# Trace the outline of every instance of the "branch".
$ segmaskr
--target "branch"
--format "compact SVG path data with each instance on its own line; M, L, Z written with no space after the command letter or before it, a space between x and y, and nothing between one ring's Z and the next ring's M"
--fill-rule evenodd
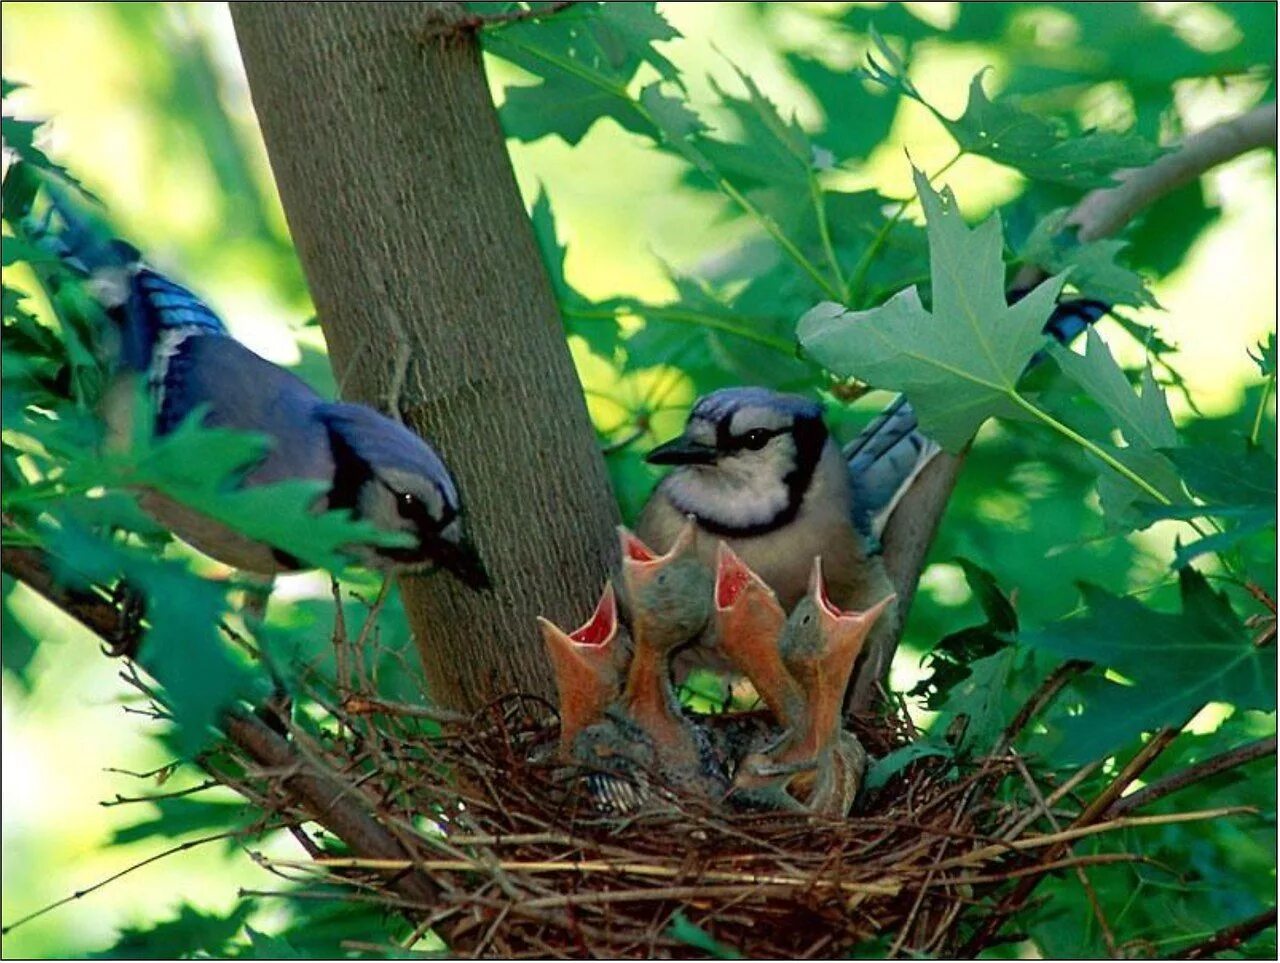
M1062 835L1066 838L1043 853L1039 861L1039 872L1026 876L989 914L959 952L962 958L973 958L990 943L1007 920L1022 908L1047 871L1048 867L1070 849L1078 831L1095 824L1105 818L1110 808L1123 793L1159 756L1181 731L1182 726L1162 728L1145 744L1116 777L1081 813Z
M1268 102L1246 113L1189 136L1178 149L1160 158L1148 166L1119 173L1117 186L1093 191L1086 195L1069 216L1067 222L1077 226L1079 241L1086 242L1114 235L1139 213L1170 192L1196 179L1214 167L1252 150L1277 145L1277 108L1275 102Z
M5 573L25 584L55 606L73 617L106 642L109 647L120 637L124 626L120 611L108 599L94 592L69 588L58 581L46 553L39 549L27 547L5 546L0 556L0 565Z
M428 26L420 33L424 39L445 36L455 36L468 32L474 32L491 27L499 27L507 24L541 19L552 16L575 5L579 0L555 0L541 7L532 7L514 10L506 13L461 15L450 15L445 7L433 12L434 16L428 18Z
M1065 220L1067 224L1076 226L1078 239L1087 242L1114 235L1145 209L1176 189L1194 180L1223 163L1256 149L1275 146L1277 138L1277 107L1275 101L1261 105L1244 114L1220 123L1190 136L1177 148L1146 167L1127 170L1116 175L1117 186L1092 190L1079 202ZM1019 273L1015 285L1032 286L1047 276L1042 269L1029 264Z
M1068 660L1057 667L1031 695L1005 729L991 754L992 757L1003 756L1029 722L1048 706L1066 685L1091 666L1089 662L1082 660Z
M1210 757L1183 770L1171 774L1127 796L1120 798L1108 811L1108 816L1123 815L1140 808L1193 784L1262 758L1275 757L1277 750L1277 737L1273 735L1238 747L1232 750Z
M1277 909L1273 907L1250 918L1222 929L1206 940L1180 953L1182 958L1191 960L1210 958L1222 950L1235 949L1254 936L1277 924Z
M346 843L353 852L364 858L404 860L409 856L393 835L368 812L351 788L302 757L292 746L261 721L240 708L229 708L219 722L228 739L262 767L286 773L280 782L321 826ZM97 594L65 588L54 575L50 557L42 549L8 546L0 557L2 570L25 584L109 643L119 633L122 620L120 613ZM430 906L436 902L437 889L427 876L412 871L391 882L401 895L415 904Z

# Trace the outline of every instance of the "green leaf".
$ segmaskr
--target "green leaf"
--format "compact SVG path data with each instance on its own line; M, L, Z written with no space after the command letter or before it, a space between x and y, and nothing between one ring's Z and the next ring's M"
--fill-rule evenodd
M154 557L151 553L93 536L78 525L65 521L61 528L49 534L47 542L62 581L70 586L111 585L120 580L145 597L148 627L142 639L136 660L163 688L184 751L191 755L209 743L219 714L239 696L253 690L256 680L232 658L219 634L219 626L228 609L224 587L196 577L179 564Z
M35 145L36 135L43 125L43 121L32 121L20 120L6 115L0 118L0 138L3 142L4 146L15 152L22 162L39 171L56 176L84 192L84 188L79 183L65 168L51 160L44 151Z
M984 623L951 632L938 641L929 652L928 663L931 672L911 690L911 696L925 696L925 707L934 711L942 706L954 688L970 676L970 665L995 654L1010 644L1018 629L1017 615L1010 600L1000 588L991 572L964 558L957 558L968 584L986 617Z
M1052 716L1046 720L1047 736L1037 747L1062 765L1081 765L1117 751L1135 741L1142 733L1160 728L1167 718L1167 708L1150 699L1142 687L1109 681L1101 670L1094 670L1077 677L1054 704Z
M1262 532L1275 530L1277 497L1275 455L1261 448L1244 445L1235 450L1201 444L1194 448L1167 449L1161 453L1173 463L1190 489L1206 502L1201 505L1177 504L1168 506L1144 505L1139 508L1152 521L1163 518L1188 519L1214 517L1232 523L1231 527L1177 547L1172 567L1181 567L1200 555L1210 552L1221 554L1235 549L1243 542Z
M109 845L123 845L147 840L156 837L173 839L197 833L208 834L232 830L252 820L252 815L244 802L204 800L192 795L157 799L147 804L155 809L155 814L134 824L116 829L110 838ZM237 844L232 840L230 845L233 849Z
M1192 491L1213 504L1225 506L1264 507L1275 508L1277 500L1276 457L1262 448L1242 446L1230 449L1216 446L1201 445L1193 449L1169 449L1164 452L1175 464Z
M954 686L930 730L935 736L952 738L959 727L959 737L954 744L957 752L974 757L991 748L1009 718L1013 708L1010 693L1018 659L1018 650L1013 646L1005 646L993 655L978 659L970 664L968 676Z
M180 905L177 917L148 928L126 928L120 931L117 941L109 950L86 954L89 959L175 959L188 958L200 953L213 957L224 956L255 907L252 902L243 901L228 915L201 912L186 904Z
M255 540L283 549L314 565L340 571L353 561L346 549L357 544L406 545L412 536L383 531L365 521L354 521L347 511L312 512L311 508L329 487L321 480L302 479L249 487L236 487L235 480L261 457L270 441L261 435L202 426L202 412L196 412L170 433L156 439L140 433L129 450L98 455L89 452L66 469L67 484L102 485L128 489L142 488L157 491Z
M1274 711L1276 696L1276 653L1274 647L1258 648L1224 596L1214 592L1202 575L1190 567L1179 570L1180 613L1157 612L1133 599L1115 596L1096 586L1080 583L1088 614L1022 635L1025 642L1065 658L1083 659L1113 669L1133 683L1136 703L1142 705L1144 715L1159 725L1180 725L1209 701L1227 701L1241 708Z
M1265 377L1275 377L1277 372L1277 341L1275 332L1269 332L1265 341L1257 345L1258 353L1255 357L1252 353L1250 356L1258 366L1261 374Z
M864 76L927 107L947 129L962 151L983 156L1018 170L1031 179L1083 189L1113 185L1112 174L1121 169L1145 166L1161 155L1162 150L1134 132L1123 133L1089 130L1074 136L1062 122L1031 113L1008 101L994 102L986 96L982 82L985 69L971 79L967 106L960 118L949 118L928 102L909 79L905 62L876 34L872 34L883 64L870 54Z
M1062 371L1101 407L1128 445L1124 449L1102 442L1097 446L1150 484L1170 505L1183 505L1187 502L1178 470L1167 454L1180 440L1163 392L1155 381L1150 365L1144 368L1141 379L1141 393L1137 393L1099 335L1091 327L1086 333L1085 354L1078 354L1063 345L1053 344L1049 351ZM1117 529L1136 528L1151 522L1146 508L1153 503L1151 494L1113 470L1100 459L1091 456L1091 462L1099 473L1099 494L1108 522Z
M1050 351L1060 368L1104 408L1129 445L1153 449L1174 447L1179 443L1178 435L1163 392L1155 381L1149 364L1143 371L1140 395L1135 393L1124 372L1115 361L1106 344L1092 327L1086 331L1086 350L1082 356L1055 342Z
M268 960L291 959L302 959L307 958L285 938L264 933L246 925L245 932L249 939L252 952L249 958Z
M510 23L485 31L482 39L488 51L534 74L541 82L531 86L507 87L500 115L506 135L529 142L554 133L571 145L577 144L598 119L609 116L625 129L656 139L660 134L626 89L643 63L653 67L664 81L678 80L674 66L652 46L654 42L674 39L679 35L650 3L583 3L544 20Z
M807 88L821 106L826 118L825 128L812 136L814 143L829 150L840 160L867 157L887 137L898 107L898 100L882 90L869 90L857 74L845 69L835 69L820 60L792 52L785 57L792 72Z
M22 687L29 695L34 681L29 670L41 641L27 629L24 624L14 617L11 606L16 587L16 581L6 574L0 582L2 594L0 601L0 627L3 631L4 644L0 648L0 664Z
M734 122L737 134L732 142L707 135L699 139L698 149L714 169L741 188L766 185L772 189L783 191L806 191L815 166L814 150L807 136L794 119L788 122L779 113L776 107L762 92L750 76L738 68L737 73L747 92L746 99L730 95L713 80L712 88Z
M971 230L965 223L949 188L938 195L920 171L914 176L927 219L933 306L926 311L914 287L895 295L883 306L856 313L829 302L817 305L800 320L796 333L806 353L840 377L854 377L876 387L901 391L909 397L919 416L921 429L950 452L959 452L988 418L1005 408L1028 361L1044 342L1042 331L1064 279L1049 279L1012 307L1005 301L1001 229L997 216Z
M677 910L672 916L667 932L670 937L697 949L716 959L744 959L739 951L720 942L700 927L688 919L682 911Z
M6 234L3 238L2 254L3 266L7 267L20 262L31 263L58 262L57 256L36 246L27 240Z
M1121 169L1145 166L1161 155L1162 150L1136 134L1091 130L1072 137L1062 124L1026 111L1012 104L992 102L985 94L980 73L971 80L968 104L963 114L955 120L948 119L934 110L962 149L1017 169L1030 178L1063 184L1082 189L1108 186L1114 183L1112 174Z
M866 790L876 790L882 788L894 776L918 760L930 757L950 758L954 756L954 748L946 744L920 740L898 748L872 763L867 773L863 785Z
M1040 220L1034 227L1019 251L1019 257L1023 262L1035 265L1050 273L1069 273L1069 283L1084 296L1097 299L1111 305L1156 306L1156 301L1147 288L1144 279L1134 271L1118 263L1119 254L1128 246L1126 241L1104 240L1080 243L1066 223L1071 208L1060 208Z

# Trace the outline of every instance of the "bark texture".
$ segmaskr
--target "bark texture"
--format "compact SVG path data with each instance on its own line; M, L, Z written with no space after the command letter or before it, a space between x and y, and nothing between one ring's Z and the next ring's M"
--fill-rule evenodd
M534 619L539 613L563 625L585 619L614 560L617 512L546 274L521 200L484 75L478 44L459 5L441 3L232 3L234 25L277 184L344 397L396 410L438 448L457 480L469 529L496 587L479 594L444 576L402 578L403 597L435 702L468 710L512 689L553 696L553 682Z

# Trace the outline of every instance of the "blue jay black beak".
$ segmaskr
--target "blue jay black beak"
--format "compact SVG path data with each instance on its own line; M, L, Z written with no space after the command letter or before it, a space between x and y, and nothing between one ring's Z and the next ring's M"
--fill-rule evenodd
M695 440L685 435L681 435L651 450L646 456L646 461L651 464L662 465L702 465L714 463L718 457L718 451L715 447Z
M492 582L477 551L467 539L456 542L441 540L431 547L432 560L456 576L467 585L478 590L487 590L492 588Z

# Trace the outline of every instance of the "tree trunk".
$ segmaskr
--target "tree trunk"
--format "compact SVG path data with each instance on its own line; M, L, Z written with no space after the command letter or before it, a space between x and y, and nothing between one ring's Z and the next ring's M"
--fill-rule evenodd
M366 2L232 3L232 14L255 105L288 221L314 298L342 395L398 411L439 448L459 485L467 525L494 582L493 591L475 592L444 576L401 578L404 602L435 702L470 709L513 689L548 696L555 691L533 618L540 613L564 625L585 619L614 560L615 505L562 329L554 296L522 204L484 74L474 30L449 26L465 14L457 4Z

